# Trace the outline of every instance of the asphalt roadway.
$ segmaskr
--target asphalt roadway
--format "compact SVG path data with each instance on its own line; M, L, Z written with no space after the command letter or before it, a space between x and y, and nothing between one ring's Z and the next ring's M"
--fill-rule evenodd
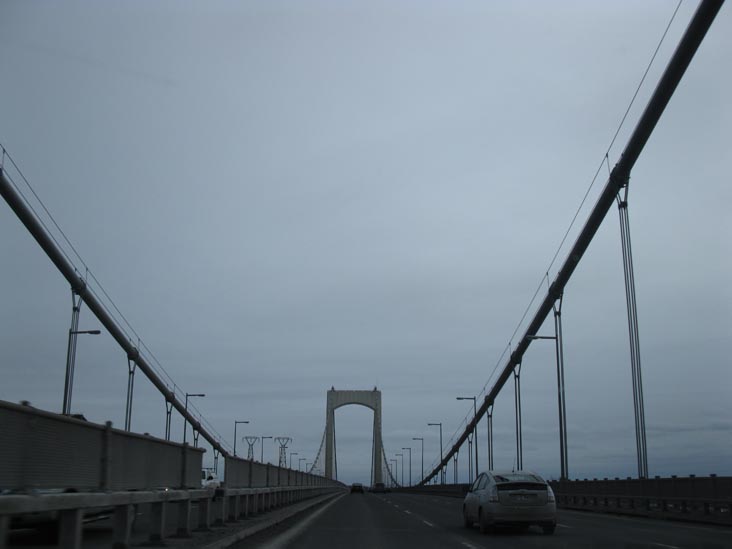
M594 513L559 510L557 531L552 535L544 535L539 528L531 527L528 531L500 530L496 534L482 535L476 527L467 529L462 526L461 499L436 496L392 493L382 494L346 494L313 511L273 537L242 543L236 547L255 547L263 549L310 548L384 549L425 548L577 548L732 549L732 528Z

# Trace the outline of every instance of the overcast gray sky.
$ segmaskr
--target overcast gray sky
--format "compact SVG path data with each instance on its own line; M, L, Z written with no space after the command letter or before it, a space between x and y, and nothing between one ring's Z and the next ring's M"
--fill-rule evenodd
M444 422L446 447L473 407L454 398L481 394L583 197L677 2L673 1L621 2L330 2L53 2L4 0L0 5L0 138L98 279L182 391L207 393L195 406L231 446L234 420L251 420L238 434L291 435L293 452L312 460L324 431L327 388L382 390L384 441L388 458L412 445L416 480L420 437L425 437L425 469L439 453L437 431L426 422ZM732 280L729 155L732 138L732 14L724 6L633 171L630 199L651 474L732 474L730 343L732 339ZM619 226L616 210L611 211L566 290L564 320L570 476L577 477L636 475L635 440ZM4 290L0 329L0 398L60 412L71 301L68 285L8 207L0 203L0 277ZM549 477L559 475L553 346L537 341L525 356L523 371L524 465ZM123 425L127 369L125 356L107 334L79 339L73 409L94 421ZM352 405L336 412L339 476L346 481L369 481L372 412ZM609 158L613 165L697 4L684 1ZM141 375L137 378L133 428L164 435L164 401ZM513 466L513 394L508 385L494 406L496 467ZM606 169L595 185L568 241L572 241L605 180ZM87 308L82 310L80 328L100 327ZM486 455L484 422L479 435L482 462ZM182 420L174 417L173 436L182 438ZM275 460L270 440L264 450Z

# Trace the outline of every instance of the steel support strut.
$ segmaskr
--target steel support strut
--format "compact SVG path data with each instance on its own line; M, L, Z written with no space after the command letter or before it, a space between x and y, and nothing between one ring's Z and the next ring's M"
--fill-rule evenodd
M125 431L131 431L131 424L132 406L134 386L134 378L136 367L136 359L132 356L128 356L128 380L126 404L125 425Z
M557 372L558 407L559 425L560 453L560 467L561 473L560 478L565 481L568 477L568 462L567 439L566 417L565 394L564 369L563 350L563 340L561 314L563 295L562 294L554 305L555 345Z
M487 434L488 456L488 469L493 471L493 407L492 403L487 409L487 415L486 413L487 423Z
M72 287L72 316L68 339L64 392L62 410L62 414L69 415L70 413L73 385L78 328L80 309L83 299Z
M515 419L516 441L516 470L522 470L522 427L521 408L520 385L520 377L521 363L519 362L513 370L515 394Z
M622 200L619 192L617 198L620 219L621 237L626 294L632 381L635 423L638 473L639 478L648 478L648 472L644 404L642 384L641 362L636 297L630 230L627 202L628 192L628 181L626 178Z
M474 481L473 471L472 448L473 440L470 433L467 438L468 446L468 477L472 483L473 479Z
M165 440L170 440L171 430L171 415L173 406L172 402L166 399L165 403L166 409L166 419L165 436Z

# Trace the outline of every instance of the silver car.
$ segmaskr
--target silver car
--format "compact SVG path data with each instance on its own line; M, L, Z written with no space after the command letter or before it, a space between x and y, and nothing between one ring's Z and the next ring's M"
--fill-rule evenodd
M469 490L463 505L464 526L471 529L476 521L482 533L488 533L497 525L517 526L527 528L532 525L539 525L545 534L553 534L556 527L556 505L554 493L545 480L535 473L526 471L504 472L489 471L481 473Z

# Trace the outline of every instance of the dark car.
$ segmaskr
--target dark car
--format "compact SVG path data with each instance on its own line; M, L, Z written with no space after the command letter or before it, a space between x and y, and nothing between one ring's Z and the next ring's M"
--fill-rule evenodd
M554 493L545 480L535 473L526 471L504 472L487 471L481 474L470 488L463 505L463 517L465 526L471 528L476 521L482 533L488 533L496 526L502 525L524 527L539 525L545 534L552 534L555 530L557 513Z
M351 487L351 493L365 493L364 486L360 483L353 483Z

